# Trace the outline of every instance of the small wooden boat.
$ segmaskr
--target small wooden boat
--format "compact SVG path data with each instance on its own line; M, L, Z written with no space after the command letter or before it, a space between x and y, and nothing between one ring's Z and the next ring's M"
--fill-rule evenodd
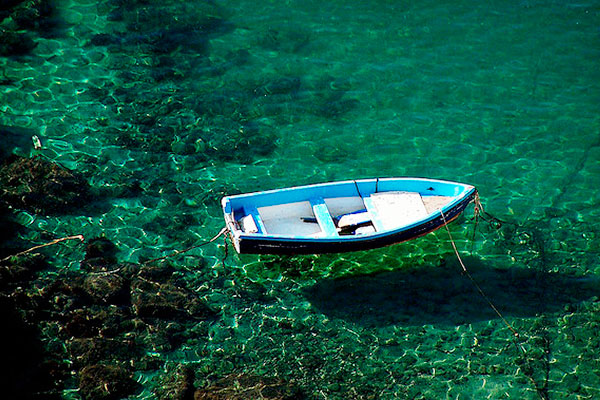
M279 254L308 254L346 252L370 249L402 242L424 235L437 229L459 216L476 195L476 188L470 185L447 181L419 178L376 178L326 183L229 196L222 198L222 205L227 229L236 250L240 253Z

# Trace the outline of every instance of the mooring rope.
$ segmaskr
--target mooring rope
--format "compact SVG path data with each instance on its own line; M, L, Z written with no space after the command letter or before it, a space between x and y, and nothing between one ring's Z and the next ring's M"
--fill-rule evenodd
M7 261L13 257L17 257L45 247L53 245L62 242L70 240L79 240L82 242L85 240L83 235L79 234L79 235L70 236L57 239L53 240L50 242L40 245L35 246L26 250L20 252L13 255L8 256L0 260L0 262Z
M441 215L452 246L456 256L462 268L463 273L466 275L482 297L506 326L512 332L513 336L512 340L514 344L524 357L527 357L527 352L517 340L521 336L518 332L506 319L493 303L470 273L466 267L457 249L457 247L451 233L443 211L440 209ZM544 400L548 400L548 396L544 389L539 386L534 378L526 373L525 375L533 385L540 399ZM476 192L475 199L475 215L476 221L480 213L484 213L478 194Z
M168 258L181 254L185 253L197 248L204 246L213 242L223 235L228 231L228 227L223 227L219 233L209 240L205 242L187 248L183 250L176 250L168 255L149 260L142 263L143 266L152 262L161 261Z
M519 334L505 318L485 293L480 286L475 280L467 269L458 251L450 231L448 227L446 219L444 213L440 208L441 215L444 222L444 225L449 236L452 246L463 271L469 279L473 284L481 296L485 299L488 304L494 311L498 316L511 331L515 337L519 337Z
M14 257L17 257L34 251L46 247L70 240L79 240L82 242L86 240L82 234L60 238L44 244L35 246L28 249L1 259L0 262L4 262ZM161 260L185 253L197 248L204 246L213 242L223 235L229 230L225 226L219 233L209 240L205 242L187 248L183 250L176 250L170 254L143 262L142 265ZM227 241L225 237L225 259L228 253L227 248Z

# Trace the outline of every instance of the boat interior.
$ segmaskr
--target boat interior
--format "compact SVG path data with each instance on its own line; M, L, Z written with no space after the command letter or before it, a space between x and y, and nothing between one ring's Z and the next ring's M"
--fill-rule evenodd
M423 220L455 199L455 196L422 195L417 192L389 191L374 193L364 197L356 196L324 198L315 196L309 200L252 208L244 207L243 215L234 216L240 229L243 233L257 233L282 236L305 236L318 238L363 235L392 230Z

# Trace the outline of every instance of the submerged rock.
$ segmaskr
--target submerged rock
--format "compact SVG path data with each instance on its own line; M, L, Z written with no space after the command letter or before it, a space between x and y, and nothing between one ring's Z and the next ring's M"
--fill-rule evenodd
M0 229L0 242L3 246L0 246L0 259L3 259L9 255L16 254L24 249L21 244L21 240L19 238L19 233L24 230L24 226L18 222L17 216L13 212L6 204L0 202L0 225L3 229ZM0 286L5 283L1 277L0 279Z
M6 20L11 22L7 23L3 23L0 29L0 56L11 56L28 54L37 44L32 38L29 31L36 31L38 35L47 37L52 35L59 23L54 11L53 1L49 0L2 0L0 3L0 23Z
M132 305L137 316L141 318L177 320L186 320L190 318L199 319L207 319L214 318L217 313L211 308L187 290L169 283L160 283L141 278L137 278L132 282L131 293Z
M158 399L165 400L192 400L194 397L194 374L193 367L190 365L181 364L173 367L168 367L166 373L155 379L158 384L155 393Z
M0 4L0 11L8 11L12 10L12 8L19 4L24 2L26 0L3 0Z
M2 316L2 329L0 329L0 351L2 355L2 362L4 366L2 376L2 398L29 398L35 391L44 390L39 380L43 375L40 365L45 356L42 345L39 339L37 329L29 323L25 321L19 309L22 305L11 298L0 293L0 312Z
M26 54L36 47L36 44L27 33L17 32L13 32L0 28L0 56L18 56Z
M28 210L35 213L48 214L55 214L68 212L88 202L91 197L90 186L82 176L76 172L68 170L55 163L46 160L40 157L29 158L17 156L12 156L7 159L0 170L0 198L15 208Z
M70 340L74 338L89 338L98 337L106 339L109 338L117 338L137 329L135 321L132 321L130 312L127 308L114 306L95 305L90 307L83 307L72 311L64 315L64 317L59 319L62 324L60 336Z
M33 149L33 137L40 133L34 129L0 124L0 136L2 139L2 146L0 146L0 161L3 161L14 153L22 155L29 154ZM0 56L3 52L2 47L7 45L5 33L0 28ZM13 80L4 74L3 80L9 85ZM22 42L17 45L21 46Z
M36 272L46 268L47 264L44 257L39 254L27 254L17 257L11 257L6 261L0 262L0 290L11 285L21 284L34 278Z
M83 399L100 399L107 400L124 398L134 393L137 389L139 385L133 378L133 374L124 368L116 366L98 364L85 367L80 371L79 378L79 385L80 393Z
M91 311L84 309L79 309L68 315L68 319L65 323L62 332L69 336L80 338L92 337L98 335L101 325L101 321L93 315Z
M115 362L119 361L128 362L135 358L139 355L134 342L131 340L112 339L99 337L92 337L90 338L79 338L71 340L67 345L72 361L76 367L91 365L103 362Z
M86 244L84 260L82 262L82 267L93 271L98 270L104 270L113 265L117 262L116 254L118 249L114 243L105 237L97 237L89 240Z
M40 35L44 37L49 37L54 35L56 28L60 25L59 20L55 12L54 1L52 0L27 0L13 10L11 17L17 25L19 29L35 30Z
M306 398L299 388L289 383L277 378L264 377L241 374L239 375L231 375L219 380L209 387L197 390L194 394L194 400L236 400L253 399L276 400L298 400Z
M165 282L171 279L175 270L172 266L168 264L159 266L150 264L142 266L137 273L138 277L155 282Z
M105 274L100 273L96 274L91 274L84 279L83 288L93 301L98 304L109 304L124 305L129 303L129 284L127 280L116 273L109 273Z

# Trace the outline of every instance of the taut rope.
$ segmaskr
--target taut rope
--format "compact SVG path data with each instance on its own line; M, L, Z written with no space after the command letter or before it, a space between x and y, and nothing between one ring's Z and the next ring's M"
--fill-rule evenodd
M463 273L467 276L482 297L513 334L513 342L522 355L526 357L527 353L523 346L516 341L520 336L518 332L506 319L483 290L467 269L458 251L450 231L448 227L448 223L442 210L440 208L440 212L451 243L456 256L462 268ZM533 385L540 399L544 400L548 400L548 396L544 389L539 386L533 377L526 373L525 375ZM477 221L480 214L490 215L483 211L483 208L478 195L477 192L474 199L475 205L475 217ZM490 216L492 220L499 221L495 218Z
M444 225L449 236L452 246L463 271L469 279L473 284L481 296L485 299L488 304L494 311L498 316L511 331L515 337L519 337L519 334L505 318L485 293L480 286L475 280L467 269L461 258L449 229L447 223L445 216L442 210L440 208L441 215L444 222Z
M143 262L142 265L145 265L152 262L159 261L181 254L185 253L197 248L204 246L213 242L228 231L228 227L224 227L220 232L211 239L207 241L200 244L189 247L183 250L176 250L170 254Z

